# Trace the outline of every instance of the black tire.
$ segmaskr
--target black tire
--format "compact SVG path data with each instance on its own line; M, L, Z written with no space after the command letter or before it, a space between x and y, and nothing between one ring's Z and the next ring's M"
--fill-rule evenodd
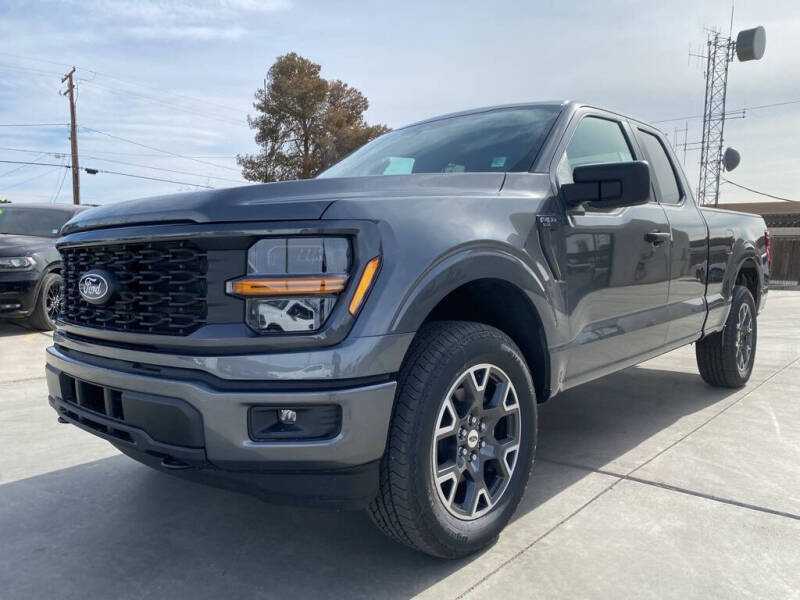
M60 299L62 280L60 275L56 273L48 273L43 279L33 312L29 318L29 322L30 326L36 329L44 331L53 330L55 327L55 318L60 306ZM54 292L58 292L58 302L54 305Z
M731 307L724 329L708 336L696 343L696 357L701 376L709 384L716 387L737 388L744 386L750 377L755 359L757 335L757 323L755 302L748 288L736 284L733 291ZM749 314L750 321L749 344L750 350L744 361L744 353L740 353L744 348L747 327L741 328L740 318L744 313Z
M398 386L386 450L381 464L379 493L368 508L372 520L386 535L412 548L437 557L456 558L471 554L493 542L509 521L525 491L536 447L537 421L535 392L530 373L521 352L509 337L495 328L478 323L450 321L429 323L423 327L413 341L398 377ZM433 482L438 453L444 440L435 441L445 409L445 404L453 408L471 406L462 418L460 410L452 413L454 433L447 434L455 459L451 462L448 445L446 461L466 470L480 472L481 487L491 495L477 492L472 515L455 516L457 491L464 485L473 492L479 487L468 474L467 481L453 483L448 501L442 496L442 483ZM469 393L481 400L454 400L462 389L454 386L467 386L467 376L476 373L472 380L479 389L478 377L483 377L484 392L471 387ZM469 435L464 437L459 418L469 420L485 403L487 430L483 420L470 426ZM500 413L491 409L499 396L500 384L515 392L504 396ZM498 428L517 433L516 442L511 438L498 443ZM468 442L474 453L458 459ZM482 433L477 446L473 437L478 427ZM503 455L504 466L490 455ZM505 376L499 385L488 380ZM505 425L493 425L498 417ZM509 450L515 443L518 450ZM515 393L517 406L511 398Z

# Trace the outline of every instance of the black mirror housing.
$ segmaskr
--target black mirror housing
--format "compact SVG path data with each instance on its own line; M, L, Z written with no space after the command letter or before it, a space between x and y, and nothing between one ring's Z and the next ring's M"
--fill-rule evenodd
M651 190L649 164L645 161L622 162L578 166L573 171L574 183L562 185L561 189L568 207L575 207L585 203L601 208L613 208L638 205L648 202Z

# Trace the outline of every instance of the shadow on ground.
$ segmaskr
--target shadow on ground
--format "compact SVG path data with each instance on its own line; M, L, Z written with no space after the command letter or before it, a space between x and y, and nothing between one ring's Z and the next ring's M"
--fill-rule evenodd
M361 512L337 512L267 505L249 497L200 486L153 471L121 455L0 486L0 587L9 597L118 598L150 596L165 597L220 598L242 596L379 598L408 597L423 590L479 557L453 562L440 561L412 552L384 538ZM731 393L706 387L696 374L634 368L568 392L541 408L539 456L599 467L630 453L681 418L722 401ZM537 466L516 518L560 494L587 473L543 461Z
M12 337L34 332L37 330L30 329L23 321L18 321L20 322L5 320L0 320L0 338Z

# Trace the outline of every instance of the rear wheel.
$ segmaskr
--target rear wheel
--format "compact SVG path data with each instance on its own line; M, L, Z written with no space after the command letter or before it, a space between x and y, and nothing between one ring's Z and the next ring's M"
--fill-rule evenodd
M437 322L424 326L413 343L398 379L398 392L389 434L389 442L381 467L380 493L370 506L370 515L379 528L391 537L413 548L435 556L453 558L468 555L492 542L509 521L524 492L533 458L536 436L536 406L534 389L525 361L513 341L497 329L482 324L465 322Z
M41 330L51 330L55 328L55 321L61 308L62 298L62 280L60 275L56 273L49 273L44 277L34 310L29 319L29 323L33 328Z
M748 288L738 285L734 287L730 311L723 331L707 336L696 344L696 355L700 374L706 382L715 387L737 388L744 386L750 377L755 359L757 336L757 323L755 302Z

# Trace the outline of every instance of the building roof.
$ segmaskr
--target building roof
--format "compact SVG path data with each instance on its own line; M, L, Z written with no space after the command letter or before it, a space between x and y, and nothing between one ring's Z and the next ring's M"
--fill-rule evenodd
M768 202L730 203L721 204L717 207L724 209L733 210L763 216L765 221L771 232L787 228L800 228L800 203L784 201Z
M720 203L717 208L762 215L775 214L791 214L800 213L800 203L796 202L780 201L772 202L758 202L736 203Z

